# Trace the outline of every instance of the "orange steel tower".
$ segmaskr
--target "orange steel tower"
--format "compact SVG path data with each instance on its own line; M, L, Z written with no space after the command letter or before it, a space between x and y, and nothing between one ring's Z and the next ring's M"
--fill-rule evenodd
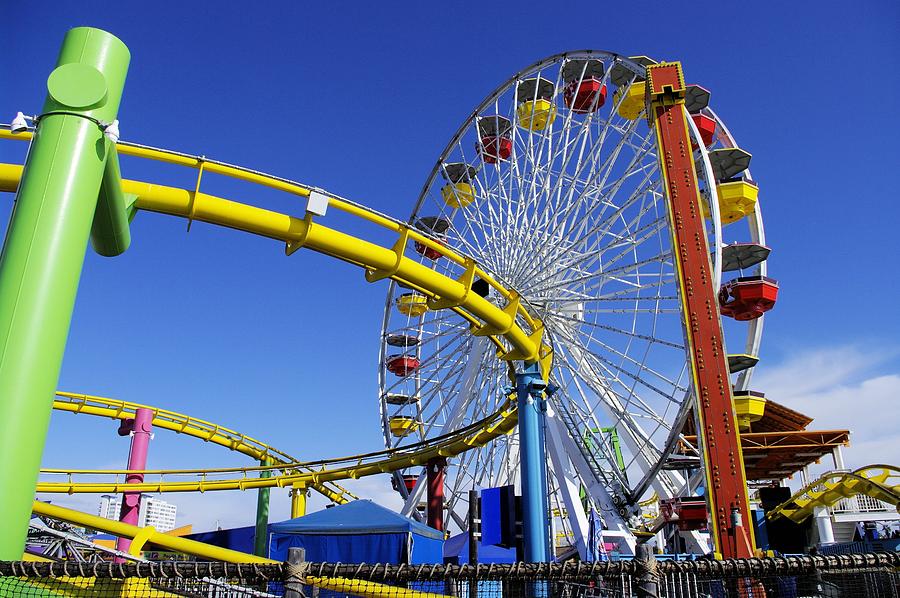
M705 464L707 496L710 516L709 526L714 541L717 558L752 557L754 543L744 467L717 298L704 223L684 101L686 88L680 62L647 66L647 83L648 119L656 131L660 166L666 188L669 217L680 289L686 341L691 355L691 367Z

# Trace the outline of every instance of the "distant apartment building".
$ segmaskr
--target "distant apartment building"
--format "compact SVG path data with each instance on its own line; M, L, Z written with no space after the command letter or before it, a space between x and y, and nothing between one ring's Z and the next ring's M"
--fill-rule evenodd
M173 504L147 495L142 495L138 523L139 527L151 526L162 533L175 528L177 506ZM120 515L122 495L101 495L98 516L108 519L118 520Z

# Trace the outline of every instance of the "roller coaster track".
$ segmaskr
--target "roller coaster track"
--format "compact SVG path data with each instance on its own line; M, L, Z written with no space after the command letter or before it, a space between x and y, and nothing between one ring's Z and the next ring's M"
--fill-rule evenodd
M553 350L543 342L543 324L529 313L518 294L491 277L474 261L400 221L324 191L283 178L205 158L121 141L116 150L123 155L183 166L198 171L193 190L123 179L122 191L133 198L132 209L172 215L246 232L284 242L287 256L304 247L364 268L367 282L391 278L426 295L430 309L451 309L471 324L473 335L488 336L497 348L499 359L540 362L545 377L549 374ZM313 485L387 472L422 464L433 456L450 457L481 446L513 430L517 422L515 407L508 403L492 415L455 433L395 450L315 462L287 462L271 466L249 468L146 471L146 476L193 475L199 479L187 481L128 484L128 491L154 492L203 491ZM375 225L381 233L390 232L395 242L389 247L326 227L318 221L325 218L308 212L301 218L200 192L203 173L220 175L308 198L313 192L325 196L329 208ZM67 482L39 482L37 492L124 492L124 470L44 470L44 474L65 474ZM458 274L454 279L404 255L409 242L416 242L440 252ZM0 163L0 191L15 192L21 177L22 165ZM471 291L474 280L483 279L501 299L501 306ZM114 475L117 479L106 482L73 482L74 475ZM0 129L0 138L30 140L31 133L14 134ZM249 478L267 470L277 474L270 478ZM238 474L236 479L209 479L227 473Z
M246 490L268 487L310 486L338 480L355 479L425 464L430 459L437 457L454 457L464 452L484 445L514 429L517 423L517 414L513 401L508 401L500 410L483 419L449 434L399 448L341 458L267 466L235 468L166 470L142 470L146 480L141 483L126 483L125 476L133 471L121 469L42 469L42 476L66 476L66 481L55 482L39 481L36 492L60 493L179 492L200 492L234 490ZM113 480L84 482L74 481L79 476L95 478L99 476L112 476ZM191 476L191 480L167 481L162 478ZM261 471L271 471L274 475L268 478L257 477ZM158 477L160 481L146 481Z
M300 461L288 454L253 438L220 425L175 412L151 406L102 397L58 391L54 400L54 409L58 411L102 417L117 420L133 417L137 408L150 409L153 413L153 426L189 436L214 444L245 455L259 462L267 461L275 465L283 465ZM336 504L342 504L359 497L339 485L332 482L311 487Z
M815 481L802 488L789 499L771 510L766 517L770 519L785 517L797 523L801 522L813 514L815 508L832 506L842 499L862 494L893 505L900 510L900 468L889 465L877 464L863 467L851 472L834 471L825 474Z

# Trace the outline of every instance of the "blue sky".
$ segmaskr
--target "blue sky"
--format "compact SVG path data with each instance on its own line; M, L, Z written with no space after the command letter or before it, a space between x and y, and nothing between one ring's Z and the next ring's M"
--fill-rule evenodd
M772 253L769 272L781 282L780 302L767 319L760 377L772 399L781 388L828 427L850 427L861 441L874 419L897 423L897 414L871 397L895 397L900 387L900 318L897 313L898 209L895 178L900 164L897 79L890 76L900 55L897 2L694 3L684 12L667 3L484 4L274 3L60 3L12 1L5 6L6 33L0 39L0 104L7 115L38 112L61 39L68 28L87 24L113 32L129 46L133 55L120 114L123 139L195 153L279 174L327 189L405 219L440 151L479 100L515 71L546 55L570 49L593 48L683 61L687 78L712 90L713 106L752 158ZM133 223L133 248L115 260L88 253L59 388L153 404L216 421L263 439L298 456L314 458L374 450L380 446L376 398L378 336L386 286L366 284L360 270L305 251L288 258L277 243L198 224L187 234L182 220L142 213ZM55 415L44 458L45 466L124 466L128 442L116 436L113 423ZM237 456L160 433L151 450L151 467L223 466L245 462ZM124 161L123 175L191 185L191 174ZM249 523L248 498L221 498L221 518L230 523ZM200 527L220 517L193 497L174 498ZM253 200L252 189L213 182L210 191ZM0 161L22 160L25 144L0 144ZM892 430L879 431L882 450L897 455ZM874 400L872 411L845 409L861 397ZM362 490L383 497L384 482L364 482ZM5 228L11 202L0 202L0 220ZM276 500L275 517L286 515L284 496ZM301 209L280 199L282 209Z

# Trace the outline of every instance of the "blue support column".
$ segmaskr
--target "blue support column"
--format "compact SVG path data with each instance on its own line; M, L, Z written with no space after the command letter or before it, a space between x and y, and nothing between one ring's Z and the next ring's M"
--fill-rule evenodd
M527 364L524 370L516 376L522 491L524 547L525 562L547 562L551 561L549 534L549 508L546 466L545 427L546 402L544 398L545 384L541 376L539 366L535 364Z

